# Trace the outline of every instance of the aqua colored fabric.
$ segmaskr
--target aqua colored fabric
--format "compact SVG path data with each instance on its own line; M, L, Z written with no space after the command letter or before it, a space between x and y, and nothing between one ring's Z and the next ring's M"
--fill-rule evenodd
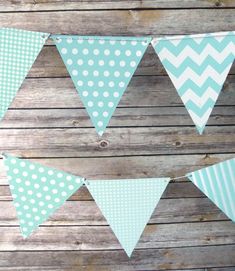
M3 118L7 110L14 98L16 94L23 82L31 67L35 61L49 35L48 33L35 32L9 28L1 28L0 31L0 120Z
M98 134L101 136L104 132L119 102L131 79L139 63L151 40L149 37L105 37L58 35L51 35L63 60L76 88L85 107Z
M219 163L212 166L201 169L187 174L187 176L206 196L213 202L235 223L235 158L229 160Z
M71 195L83 185L83 178L81 177L72 175L62 171L39 164L7 155L4 159L4 163L6 170L14 205L15 206L22 234L26 238L41 224L47 220Z
M211 113L219 95L231 67L235 57L235 32L219 32L221 33L216 33L196 35L179 36L153 39L152 44L184 104L196 126L200 134L202 134Z
M153 212L168 184L171 178L150 178L148 179L134 179L112 180L89 180L85 181L88 189L113 231L117 238L129 257L130 257L143 231Z

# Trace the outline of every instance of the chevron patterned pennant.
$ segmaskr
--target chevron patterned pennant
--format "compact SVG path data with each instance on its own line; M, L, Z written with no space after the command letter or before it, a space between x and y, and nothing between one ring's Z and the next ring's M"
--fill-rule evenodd
M235 54L235 31L231 32L224 32L207 34L180 36L153 39L152 44L161 61L173 83L186 108L195 124L199 133L202 134L211 113L234 60Z
M6 169L14 204L19 220L21 231L24 238L28 237L38 226L44 222L77 190L83 185L83 178L81 177L72 175L65 172L36 163L14 157L8 155L4 156L4 164Z
M235 223L235 158L228 160L200 170L187 174L187 176L206 196L213 202Z
M97 132L101 136L104 132L118 104L130 81L141 59L151 40L151 37L108 37L52 35L52 37L63 60L74 84Z
M168 184L171 178L147 178L145 179L134 179L112 180L101 180L87 181L85 182L89 191L93 197L109 224L117 238L129 257L130 257L141 235L153 212Z
M3 118L7 110L14 98L22 83L41 50L47 39L49 35L48 33L35 32L22 30L18 29L8 28L1 28L0 31L0 120Z

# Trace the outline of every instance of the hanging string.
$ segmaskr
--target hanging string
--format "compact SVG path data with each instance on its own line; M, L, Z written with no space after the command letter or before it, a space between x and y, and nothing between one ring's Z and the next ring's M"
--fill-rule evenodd
M187 176L186 175L182 175L182 176L171 178L170 181L173 181L178 179L187 178ZM190 175L189 174L189 176L190 176Z
M72 39L91 40L105 40L110 41L108 40L113 39L116 41L138 41L145 42L147 45L148 41L149 43L152 41L152 37L150 36L145 36L141 37L135 36L111 36L111 39L110 36L94 36L76 35L58 34L49 34L49 36L42 34L41 37L43 39L54 39L51 37L56 36L58 37L54 38L58 41L62 40L63 39L68 39L68 38ZM150 40L150 41L147 40L151 39Z

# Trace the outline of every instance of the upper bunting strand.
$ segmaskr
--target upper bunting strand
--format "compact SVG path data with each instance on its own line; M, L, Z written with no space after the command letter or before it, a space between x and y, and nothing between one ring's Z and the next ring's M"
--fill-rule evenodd
M169 75L176 89L198 130L201 135L217 100L235 57L235 31L226 32L158 38L144 37L112 37L61 35L51 35L58 49L84 105L99 135L103 134L119 102L131 79L150 41ZM5 114L28 72L49 35L48 33L35 32L10 28L0 28L0 121Z

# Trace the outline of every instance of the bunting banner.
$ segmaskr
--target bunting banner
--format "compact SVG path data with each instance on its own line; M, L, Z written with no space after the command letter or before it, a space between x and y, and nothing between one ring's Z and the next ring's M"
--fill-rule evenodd
M14 98L16 94L23 82L31 67L35 61L49 35L48 33L35 32L22 30L18 29L8 28L1 28L0 31L0 120L3 118L7 110Z
M198 130L201 135L217 100L235 57L235 31L227 32L159 38L143 37L106 37L59 35L51 35L85 107L98 134L102 136L115 110L146 50L151 40L153 46ZM120 180L90 180L32 162L4 154L4 164L7 171L7 175L22 234L26 238L43 223L76 191L83 185L87 187L126 253L130 257L143 231L168 184L171 178L132 179ZM45 33L6 28L0 28L0 120L2 119L26 76L50 34ZM235 223L235 158L187 174L178 178L187 177Z
M23 159L4 154L3 157L14 205L15 206L22 234L24 238L28 237L39 225L43 223L76 191L83 185L85 185L106 219L118 240L128 256L130 257L142 233L161 197L170 181L187 177L235 223L235 158L198 170L176 178L159 178L100 180L87 180L82 177L69 174L65 172Z
M225 32L205 34L168 37L162 38L156 38L152 40L152 44L175 87L184 104L197 128L198 132L202 134L211 113L219 95L231 67L235 56L235 31L231 32Z
M4 164L7 171L7 175L14 204L19 221L21 230L23 237L27 237L41 224L47 220L49 216L53 214L69 197L83 185L83 178L78 176L74 176L65 172L41 165L41 164L31 162L7 155L4 159Z
M143 37L123 37L64 35L51 35L47 33L29 31L11 28L0 28L0 120L3 118L14 97L49 36L53 39L92 122L98 134L102 136L115 110L146 50L150 42L154 48L173 83L200 134L202 134L210 115L217 100L235 57L235 31L159 38Z
M227 215L235 223L235 158L225 161L191 173L187 174L187 176L199 189Z
M131 79L151 40L151 37L105 37L58 35L51 35L75 86L97 132L101 136L104 132L119 102Z
M153 212L168 184L171 178L150 178L148 179L133 179L111 180L100 180L90 181L92 180L85 181L88 189L113 231L126 253L130 257L143 231Z

